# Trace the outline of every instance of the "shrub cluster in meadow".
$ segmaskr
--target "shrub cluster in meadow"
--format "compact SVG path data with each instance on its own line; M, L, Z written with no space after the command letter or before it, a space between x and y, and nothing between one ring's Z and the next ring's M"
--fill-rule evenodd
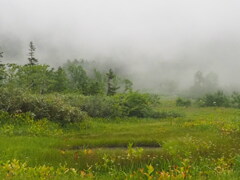
M227 107L240 108L240 93L238 92L234 92L230 95L225 94L223 91L216 91L218 92L206 94L202 97L197 99L196 102L197 105L201 107ZM176 100L176 106L179 106L188 107L192 104L190 99L182 98L178 97Z
M225 95L223 91L218 91L216 92L211 94L207 94L203 97L198 100L198 104L201 106L207 106L212 107L210 106L217 107L229 107L240 108L240 93L236 92L234 92L230 95Z
M158 104L159 106L160 100L159 96L145 93L146 94L142 94L135 92L131 92L129 93L121 94L117 94L113 96L90 96L85 98L83 102L80 106L82 110L87 112L89 116L94 117L129 117L148 118L146 117L153 118L160 118L173 117L177 117L181 116L180 114L173 112L160 112L154 109Z
M31 112L35 119L41 119L45 118L51 121L59 123L63 125L69 123L81 122L89 116L92 117L111 118L122 117L135 117L146 118L144 117L157 118L176 117L181 116L177 113L171 112L160 112L154 109L160 103L160 99L157 95L147 94L148 93L142 94L137 92L133 92L118 94L111 96L101 95L103 96L85 96L78 94L61 94L57 93L51 94L33 94L23 90L19 89L1 88L0 101L0 110L2 110L12 114L21 113Z
M62 124L78 122L82 121L87 115L77 107L74 107L64 101L64 98L60 94L44 95L34 95L18 89L14 89L10 90L10 89L1 88L0 101L0 109L13 114L18 113L22 113L31 112L36 119L46 118L52 121L57 122Z
M182 106L187 107L191 106L191 101L189 99L185 99L178 97L180 98L177 98L176 102L176 106Z
M200 106L208 106L225 107L229 107L230 105L231 99L221 91L218 91L218 92L210 94L206 94L204 97L199 99L199 102Z
M121 117L128 116L143 117L147 117L151 116L152 110L151 106L153 103L152 99L150 94L142 94L138 93L134 92L136 93L119 94L114 96L108 97L110 96L94 96L86 98L84 104L83 102L82 109L87 112L88 112L89 115L93 117Z

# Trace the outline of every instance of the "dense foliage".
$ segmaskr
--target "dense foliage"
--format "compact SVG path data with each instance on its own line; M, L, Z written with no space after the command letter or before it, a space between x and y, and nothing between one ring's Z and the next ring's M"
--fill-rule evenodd
M199 105L202 106L208 106L212 107L210 106L217 107L228 107L233 105L232 102L231 97L228 96L223 93L225 92L219 91L215 92L217 93L207 94L198 100Z
M160 112L157 110L155 110L156 105L159 104L159 97L155 95L147 94L142 94L135 92L128 93L124 94L117 94L113 96L85 96L77 94L61 94L57 93L40 95L42 94L32 94L28 92L21 89L17 89L1 88L0 101L0 110L2 110L12 114L21 113L31 112L35 119L39 119L46 118L52 121L62 124L70 123L79 122L87 118L87 116L94 117L110 118L123 117L138 117L142 118L146 117L155 118L178 117L182 115L172 112Z
M73 60L75 61L69 61L62 66L64 67L53 68L47 65L38 64L31 62L25 65L9 64L1 64L0 69L0 87L21 88L28 91L33 93L44 94L54 92L63 92L74 93L76 92L85 95L112 95L116 93L118 89L124 92L128 92L132 90L132 83L130 80L118 77L114 72L110 69L108 73L103 71L99 71L93 66L92 68L84 69L85 61Z
M136 92L132 92L130 93L122 94L118 94L110 97L108 96L94 96L85 98L84 102L81 106L84 111L88 112L89 115L93 117L123 117L127 116L132 117L132 116L137 117L148 117L157 118L158 114L154 109L154 107L158 102L159 104L159 97L149 94L141 94Z
M177 98L176 102L176 106L182 106L187 107L191 106L191 101L189 99L185 99L178 97L180 98Z
M20 113L31 112L37 120L38 119L46 118L52 121L58 122L62 124L63 124L82 121L86 116L87 115L78 108L74 107L69 104L67 104L63 97L59 94L45 95L35 95L25 92L22 90L16 89L12 90L1 88L0 99L0 109L13 114L18 113Z

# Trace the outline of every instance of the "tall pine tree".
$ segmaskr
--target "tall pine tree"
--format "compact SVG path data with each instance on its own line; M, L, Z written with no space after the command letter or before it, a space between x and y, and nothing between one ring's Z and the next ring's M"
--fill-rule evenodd
M0 58L3 58L3 52L0 52ZM2 62L1 64L2 61L0 59L0 66L2 66Z
M3 82L1 81L5 79L5 75L6 75L5 71L5 67L3 63L2 65L2 61L0 59L0 86L1 86ZM3 52L0 52L0 58L4 57L3 56Z
M28 59L29 63L27 64L32 65L36 65L38 63L38 59L36 59L34 54L35 54L36 47L34 45L32 41L31 41L29 45L29 58Z
M117 89L119 89L119 88L114 81L116 79L116 75L115 74L112 70L113 69L109 69L109 71L110 72L106 73L107 77L107 95L110 96L116 94Z

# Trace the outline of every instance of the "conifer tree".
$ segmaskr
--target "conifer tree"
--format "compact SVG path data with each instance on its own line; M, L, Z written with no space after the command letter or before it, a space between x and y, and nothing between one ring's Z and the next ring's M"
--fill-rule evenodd
M29 58L28 59L29 63L27 64L32 65L36 65L38 63L38 59L35 58L34 55L36 48L33 43L32 40L29 45Z
M125 88L124 86L124 90L125 94L127 92L132 92L132 88L133 84L130 80L126 79L124 81Z
M105 75L107 75L107 95L110 96L116 94L117 89L119 89L119 88L114 81L116 78L116 76L112 70L113 69L109 69L109 72Z
M3 52L0 52L0 59L3 58ZM1 67L5 65L4 64L3 65L1 59L0 61L0 65Z
M0 85L2 85L2 81L5 77L5 68L4 63L3 65L1 59L0 62ZM3 52L0 52L0 58L4 57L3 56Z

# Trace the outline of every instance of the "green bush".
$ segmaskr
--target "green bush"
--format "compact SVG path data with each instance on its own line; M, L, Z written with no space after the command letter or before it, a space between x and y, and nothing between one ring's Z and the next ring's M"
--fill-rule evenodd
M33 95L16 89L16 90L1 89L2 91L0 95L0 109L7 112L14 114L14 113L29 112L33 113L36 119L41 119L46 118L50 120L51 121L57 122L63 124L82 121L86 116L86 113L82 112L80 108L74 107L64 101L64 99L61 95L57 94L49 95Z
M52 95L50 96L35 96L31 102L30 100L30 104L33 105L33 108L28 108L35 114L37 119L39 119L46 118L51 120L52 121L58 122L62 124L68 123L79 122L83 120L85 118L86 114L76 107L74 107L66 103L60 95Z
M82 121L87 115L87 114L92 117L110 118L121 117L138 117L142 118L146 117L155 118L162 118L168 116L164 113L155 111L154 109L159 103L159 98L158 96L145 93L146 94L141 94L137 92L126 93L124 94L119 94L112 96L84 96L76 94L61 95L61 94L35 95L19 89L15 89L11 90L2 88L0 96L0 110L8 112L12 114L18 113L22 113L31 112L35 119L41 119L46 118L52 121L57 122L62 124L78 122Z
M123 108L120 103L119 99L114 97L115 96L108 97L110 96L90 96L85 99L83 105L82 103L81 108L82 110L87 112L89 116L94 117L120 117L124 116L124 113Z
M142 94L138 93L134 92L136 93L130 93L126 95L124 104L126 112L127 115L131 117L131 116L140 117L147 117L151 116L152 112L152 110L151 106L152 102L150 98L150 95L146 94Z
M85 101L89 96L85 96L81 94L77 93L69 93L67 94L61 95L66 103L69 104L74 107L78 107L78 108L82 106L83 106L83 105Z
M177 98L176 102L176 106L182 106L187 107L191 106L191 101L187 99L183 99L179 97L180 98Z
M141 94L136 92L133 92L124 94L119 94L112 96L92 96L86 97L82 105L81 106L82 110L87 112L89 116L94 117L122 117L126 116L133 117L156 117L157 112L156 114L153 109L159 102L159 98L155 95L145 94Z
M233 92L232 97L231 95L232 101L233 102L231 102L233 107L240 108L240 93L236 92Z
M207 106L224 107L229 107L230 105L230 98L223 93L222 91L219 91L213 94L209 94L205 95L202 99L199 100L200 105L203 106Z

